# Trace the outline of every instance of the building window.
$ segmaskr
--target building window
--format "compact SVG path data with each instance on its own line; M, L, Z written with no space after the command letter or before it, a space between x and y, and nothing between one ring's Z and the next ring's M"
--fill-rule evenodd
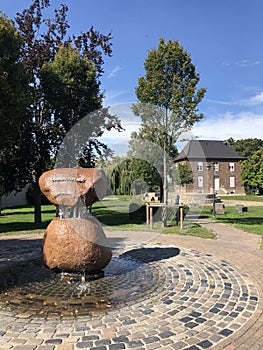
M214 174L218 174L219 172L219 163L218 162L214 162Z
M203 176L198 176L198 188L203 188Z
M203 171L203 162L198 162L197 167L197 171Z
M234 188L235 186L235 178L236 177L232 176L230 178L230 188Z
M234 172L235 168L235 163L231 162L229 164L229 170L230 172Z

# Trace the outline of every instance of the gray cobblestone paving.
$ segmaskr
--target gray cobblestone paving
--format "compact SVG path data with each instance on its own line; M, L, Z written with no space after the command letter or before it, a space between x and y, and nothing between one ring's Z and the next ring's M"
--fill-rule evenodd
M168 236L159 236L152 242L145 243L136 241L124 243L115 253L132 259L140 263L135 269L124 273L117 282L115 288L120 293L119 283L123 285L122 295L111 308L103 308L100 313L84 313L80 311L78 315L64 317L48 314L40 318L32 311L33 307L23 310L21 305L27 298L12 301L20 309L12 308L3 292L0 301L0 349L27 350L62 350L91 349L102 350L125 349L164 349L198 350L205 349L240 349L236 347L231 347L231 339L238 340L238 335L247 327L251 329L254 319L258 313L261 291L246 269L242 269L226 258L208 251L197 244L187 245L183 240ZM20 238L20 245L9 239L0 241L0 271L4 271L14 264L20 264L36 257L40 252L41 240L24 240ZM260 349L260 336L255 341L255 350ZM142 283L141 292L138 284L140 279L145 279L146 283ZM30 291L31 299L34 305L35 291ZM263 334L259 325L258 334ZM20 249L13 249L18 245Z

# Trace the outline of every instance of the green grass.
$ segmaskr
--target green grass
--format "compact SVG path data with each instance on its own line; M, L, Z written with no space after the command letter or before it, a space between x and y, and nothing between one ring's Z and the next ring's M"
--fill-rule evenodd
M96 203L93 207L92 214L104 225L104 229L113 230L151 231L150 227L146 225L143 219L136 215L133 219L129 217L129 207L130 201L126 198L119 198L112 200L106 200ZM46 205L42 207L42 224L38 228L34 223L34 208L30 207L6 209L2 210L2 214L0 217L0 234L26 234L43 232L49 223L55 216L55 206L51 205ZM214 218L211 214L211 206L205 206L202 210L201 214L197 213L202 217L210 218L226 224L234 226L243 230L249 232L263 236L263 206L248 206L248 212L239 213L235 207L230 206L226 206L225 210L225 214L219 214ZM154 223L153 231L174 234L196 236L206 238L214 238L213 234L200 226L200 225L185 220L182 231L174 222L169 223L169 227L163 228L160 221ZM251 197L256 197L262 199L262 197L256 196ZM245 196L241 198L246 198L251 196Z
M114 230L147 231L151 231L150 227L147 225L142 217L136 216L133 218L129 218L129 207L130 201L126 198L118 198L114 200L105 200L101 202L95 203L92 209L92 215L96 217L104 226L104 230ZM0 217L0 234L26 234L43 232L49 223L55 216L55 206L51 205L44 205L42 208L42 223L40 227L36 227L34 223L34 208L32 207L6 209L2 210L2 214ZM196 236L207 238L212 238L215 236L203 228L199 225L185 221L184 226L182 231L173 221L167 228L162 228L161 222L157 220L154 224L152 231L173 234Z
M263 196L257 195L247 195L233 196L235 195L227 196L220 196L222 195L218 196L223 200L227 201L228 200L233 200L248 201L263 202Z
M248 206L248 212L239 213L236 208L232 206L226 206L225 210L225 214L218 214L215 219L216 221L236 227L245 231L249 232L263 236L263 206ZM205 217L213 218L210 213L212 207L204 207L204 210L202 212L202 216L207 216Z
M34 208L30 206L21 208L17 208L3 209L0 218L0 233L17 234L31 233L44 232L44 230L52 219L55 217L55 205L46 205L42 207L42 224L37 226L35 225L34 220Z
M179 226L174 226L168 227L163 229L162 233L170 234L174 234L190 236L205 238L209 238L211 239L216 237L216 235L209 231L204 228L198 224L187 221L184 221L183 227L182 231Z
M102 203L96 203L93 208L92 213L102 224L104 224L106 229L113 230L151 231L150 227L146 225L144 219L136 216L133 220L129 216L129 202L126 197L123 201L123 199L119 197L116 201L114 200L103 201ZM181 228L174 222L172 220L166 228L162 228L162 224L160 220L156 222L154 222L153 231L171 234L185 235L202 237L203 238L213 238L216 236L199 225L184 221L183 230L179 229Z

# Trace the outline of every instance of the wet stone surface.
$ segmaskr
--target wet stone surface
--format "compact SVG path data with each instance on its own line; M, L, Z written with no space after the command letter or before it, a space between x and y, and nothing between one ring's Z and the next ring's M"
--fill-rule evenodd
M0 282L0 306L15 314L27 314L39 317L50 317L54 316L67 317L74 317L88 315L97 315L117 306L126 305L153 293L156 289L164 283L164 273L162 277L160 271L153 265L142 264L142 262L131 257L127 253L122 256L114 257L104 272L104 277L95 280L87 281L88 277L83 274L77 274L59 273L51 271L44 266L41 259L30 260L18 265L11 266L3 271L2 278Z
M36 245L32 256L32 249L11 250L0 248L0 264L1 280L0 308L1 340L11 344L10 334L15 331L15 320L19 320L19 330L25 333L32 332L35 326L34 334L43 346L51 344L63 344L65 338L63 333L75 337L74 349L84 348L123 349L150 349L166 347L172 344L171 349L207 349L230 337L250 320L258 306L258 295L257 290L249 278L226 261L220 260L209 254L202 253L193 249L189 250L159 245L145 245L140 247L132 246L114 252L114 258L105 271L105 277L88 283L72 281L66 275L64 279L43 267L40 257L40 249ZM52 334L48 340L46 334ZM12 254L14 259L10 259Z

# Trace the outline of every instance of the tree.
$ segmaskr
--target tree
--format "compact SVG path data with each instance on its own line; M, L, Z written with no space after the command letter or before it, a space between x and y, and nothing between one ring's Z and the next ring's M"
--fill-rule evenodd
M234 138L229 138L227 141L227 143L233 147L240 155L249 159L253 153L263 147L263 141L262 139L254 138L243 139L237 140L232 139Z
M72 128L74 124L89 113L101 108L103 95L99 89L99 82L96 78L97 74L95 66L86 58L81 56L78 50L69 45L67 47L61 46L53 61L44 63L40 73L44 95L50 106L50 112L53 116L54 120L57 125L63 125L65 132L67 132Z
M24 66L20 59L20 51L22 43L21 37L11 21L2 13L0 13L0 97L0 124L1 122L0 134L0 199L3 194L9 193L14 190L19 191L24 185L27 172L27 164L24 160L24 156L26 151L27 146L26 142L20 143L23 139L23 127L28 121L27 105L28 101L28 83L29 79Z
M21 37L11 21L4 14L0 12L0 77L1 75L0 84L0 120L1 124L0 135L0 145L8 144L10 136L14 140L19 134L19 128L26 117L27 93L28 76L27 76L24 65L20 61L20 51L22 43Z
M164 202L167 203L168 199L167 176L167 161L171 149L175 144L178 137L183 131L187 131L196 122L203 118L203 114L199 112L197 107L204 96L206 89L202 88L198 89L199 79L199 75L196 71L189 54L178 42L169 40L167 43L161 37L157 49L150 50L144 64L146 73L144 77L139 77L136 89L136 93L139 103L134 104L132 108L135 114L141 116L142 122L141 135L146 135L159 145L163 151L163 182Z
M40 74L42 81L44 95L50 106L50 112L53 116L53 123L59 128L62 124L61 138L73 128L80 121L88 115L88 119L84 120L89 124L83 122L81 128L85 128L74 133L73 137L74 149L77 154L73 154L71 149L72 161L68 164L63 165L72 166L93 167L97 156L107 155L108 156L113 154L107 145L99 141L98 137L102 135L105 129L109 130L113 127L121 130L118 118L109 114L108 108L101 108L103 96L99 89L100 85L96 77L97 74L95 65L86 58L81 56L79 52L70 45L66 47L61 46L55 57L53 62L44 64ZM67 135L67 141L69 141L69 135ZM80 162L76 165L76 159Z
M178 164L178 165L175 170L174 179L175 183L178 185L184 186L186 184L193 183L193 173L191 169L188 164Z
M66 133L74 122L81 119L84 115L101 106L102 96L98 91L100 84L99 79L103 71L103 55L111 56L111 34L103 35L91 28L77 36L67 37L68 23L67 18L68 6L62 5L54 11L54 18L44 17L44 10L50 7L50 0L33 0L32 5L17 15L15 21L19 32L23 40L22 51L22 59L30 75L31 96L30 105L30 118L31 122L28 128L28 137L32 143L31 162L31 167L30 171L35 188L34 194L35 216L35 223L41 223L41 194L38 184L38 180L42 173L51 167L50 159L54 158L61 142ZM89 97L93 96L92 103L80 105L81 111L70 103L76 103L83 99L87 102L87 92ZM55 96L59 99L58 104L51 95L52 88L48 88L48 82L54 82ZM86 75L79 89L78 84L79 74L84 71L89 75L90 80ZM91 94L83 89L84 80L90 85L86 88L97 92ZM111 127L119 127L119 123L116 118L112 120ZM72 78L70 89L66 90L66 85ZM62 96L59 98L58 89L62 87ZM71 71L78 68L75 76ZM74 108L70 116L70 108ZM65 80L61 79L65 73ZM108 115L109 121L112 116Z
M242 162L242 185L251 187L250 186L258 188L260 194L262 194L263 192L263 148L261 148L253 153L250 159L246 160Z
M144 192L147 190L156 190L160 181L160 175L150 163L143 159L124 157L115 156L110 160L105 161L107 162L98 162L97 164L104 170L107 177L109 181L109 185L111 188L111 192L115 194L128 194L126 195L135 194L139 194Z
M151 189L155 191L159 188L160 194L160 198L163 198L163 150L158 144L162 144L160 139L156 141L156 137L162 138L163 136L160 131L156 133L152 129L143 127L137 132L133 132L130 139L129 144L129 150L127 153L127 157L138 159L145 160L145 166L149 168L149 174L151 174L152 178L151 182L155 184L155 187ZM178 151L175 145L171 142L171 138L167 138L167 151L168 155L167 160L167 173L172 179L173 173L173 159L178 155ZM158 182L156 183L158 177Z

